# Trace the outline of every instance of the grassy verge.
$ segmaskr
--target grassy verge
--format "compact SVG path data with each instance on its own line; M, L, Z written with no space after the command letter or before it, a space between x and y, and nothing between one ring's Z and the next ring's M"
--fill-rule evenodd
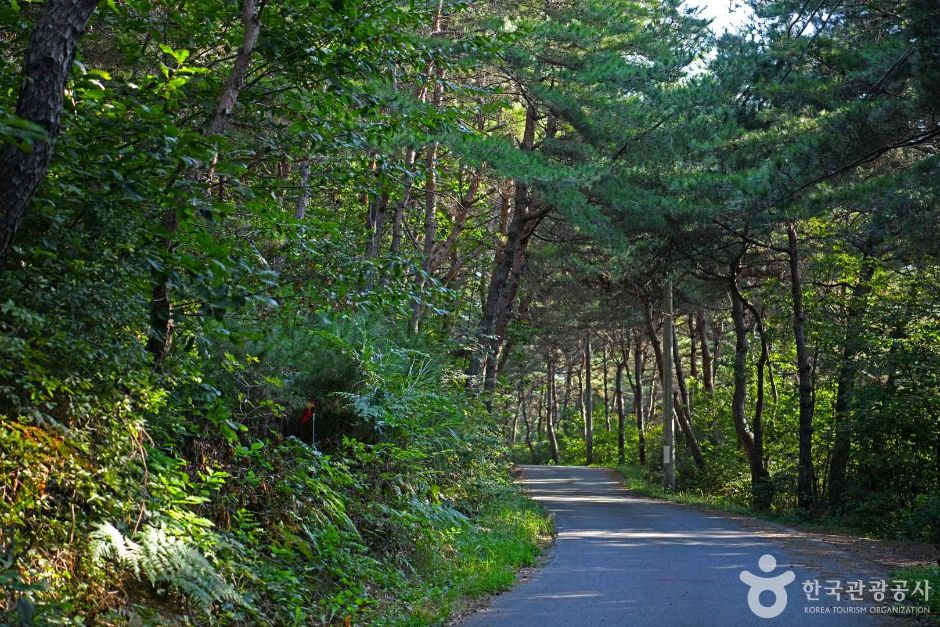
M760 516L761 514L741 505L731 503L719 498L705 494L681 491L677 492L667 492L660 484L652 482L641 468L631 465L613 467L624 476L624 486L635 493L678 503L718 509L738 514L745 514L751 516ZM772 519L770 515L765 514L761 517Z
M624 486L635 493L682 504L710 508L781 524L808 531L843 534L869 538L875 537L870 532L855 526L845 524L834 518L812 519L794 512L781 512L756 510L740 503L704 493L687 491L667 492L660 483L651 481L643 469L633 465L612 467L624 476Z
M411 594L403 597L400 611L389 616L388 624L415 626L443 624L464 610L476 599L504 591L511 587L520 568L534 565L541 551L551 540L554 530L553 522L539 505L524 495L518 486L510 485L495 493L472 521L454 530L444 548L433 556L423 573L422 581Z

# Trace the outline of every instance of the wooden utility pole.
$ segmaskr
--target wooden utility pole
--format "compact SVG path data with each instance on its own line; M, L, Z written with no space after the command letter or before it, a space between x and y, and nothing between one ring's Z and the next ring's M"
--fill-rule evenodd
M591 363L591 344L590 331L588 330L585 336L584 352L585 360L585 376L584 403L585 419L584 424L585 430L586 464L589 465L593 463L593 397Z
M555 424L557 420L557 400L555 358L555 349L549 351L547 359L547 376L548 380L547 387L548 418L546 424L546 428L549 444L549 448L552 459L557 466L560 462L557 439L555 432Z
M608 383L608 369L607 346L606 340L602 346L603 377L604 405L605 428L608 433L611 429L609 410Z
M664 486L667 491L675 491L676 487L673 404L673 380L671 368L663 367L663 452ZM667 280L664 288L663 301L663 316L662 351L663 355L668 356L672 355L673 349L673 312L672 285L671 281Z

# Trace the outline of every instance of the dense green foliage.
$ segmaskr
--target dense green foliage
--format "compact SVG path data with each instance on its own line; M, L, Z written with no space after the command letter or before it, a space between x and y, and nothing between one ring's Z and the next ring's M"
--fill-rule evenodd
M531 563L547 530L545 517L509 485L508 466L489 415L467 391L452 352L460 350L440 309L419 335L410 330L415 305L466 307L437 277L416 286L414 248L379 258L362 254L367 236L362 197L374 204L384 188L427 173L395 156L463 119L461 87L446 104L403 93L408 85L428 90L428 65L462 73L460 57L477 44L429 38L435 6L300 2L261 4L262 32L226 133L204 132L242 37L238 6L221 3L114 3L99 8L84 38L65 101L64 128L50 172L26 214L0 281L0 555L2 621L200 623L206 620L282 624L415 620L436 623L458 607L463 597L505 588L520 565ZM3 8L0 107L12 110L24 47L41 6L25 3ZM166 354L154 368L153 284L168 286L172 316ZM441 163L442 194L459 189L461 174ZM5 141L31 140L13 122L3 127ZM404 229L416 224L410 205Z
M47 623L439 624L460 608L463 598L504 589L550 531L547 518L509 483L510 454L517 461L617 464L635 460L644 477L659 480L664 374L676 382L678 488L733 504L829 518L882 534L940 540L940 317L937 9L930 0L801 3L753 0L754 24L717 38L695 12L672 0L486 3L363 0L113 1L18 0L0 6L0 172L16 171L30 186L0 182L0 320L0 620ZM54 82L54 63L32 61L46 37L77 56L61 60L63 88L37 100L23 95ZM662 354L662 295L667 278L675 287L678 358ZM57 20L76 7L94 8L87 23L71 13L72 32Z

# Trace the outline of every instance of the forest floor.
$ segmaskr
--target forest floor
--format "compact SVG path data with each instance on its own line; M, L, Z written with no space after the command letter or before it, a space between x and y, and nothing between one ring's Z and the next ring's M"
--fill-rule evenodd
M465 627L511 625L611 624L652 625L668 623L678 625L752 625L763 621L748 611L745 587L737 577L743 568L757 573L758 556L767 553L775 555L780 565L796 572L796 585L790 589L790 603L781 617L787 625L887 625L896 627L931 624L931 618L881 615L870 608L881 605L872 601L866 591L864 603L849 603L845 591L839 600L821 592L818 601L805 601L801 582L814 579L825 585L828 580L852 581L891 580L895 569L927 564L936 559L936 548L928 544L878 541L819 531L804 531L776 523L709 508L653 499L623 490L623 476L607 469L576 467L526 466L523 479L527 492L555 516L558 533L557 545L543 568L523 575L513 590L494 599L491 605L464 620ZM823 617L815 612L832 611Z

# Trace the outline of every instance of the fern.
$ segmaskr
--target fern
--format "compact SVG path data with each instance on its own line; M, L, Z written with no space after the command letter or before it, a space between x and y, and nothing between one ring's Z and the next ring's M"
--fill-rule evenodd
M198 606L208 613L216 602L244 603L234 587L224 581L217 571L202 554L179 537L168 533L165 527L148 525L139 533L137 541L130 539L108 522L98 526L91 534L91 555L94 562L100 565L110 562L129 570L139 580L146 579L153 586L164 584L182 592Z

